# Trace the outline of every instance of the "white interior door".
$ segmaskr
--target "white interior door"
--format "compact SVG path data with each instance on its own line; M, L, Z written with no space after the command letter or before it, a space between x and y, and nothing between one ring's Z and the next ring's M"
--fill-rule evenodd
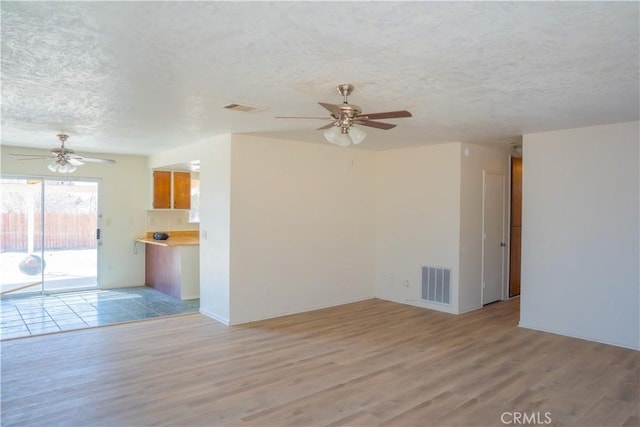
M504 275L504 254L505 250L504 231L504 174L492 172L483 171L483 183L484 187L483 202L483 253L482 284L483 288L482 297L482 303L487 304L502 299Z

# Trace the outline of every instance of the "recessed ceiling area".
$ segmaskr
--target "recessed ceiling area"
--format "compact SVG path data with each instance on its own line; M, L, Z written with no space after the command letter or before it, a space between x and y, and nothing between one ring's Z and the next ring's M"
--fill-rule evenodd
M2 145L48 148L56 144L56 133L69 133L75 149L85 152L150 154L227 133L245 133L297 141L327 144L317 121L274 119L278 116L321 116L327 113L317 102L340 103L335 85L348 82L356 87L349 99L367 112L409 110L414 117L388 121L399 125L388 131L372 129L358 149L381 150L453 141L508 144L527 133L635 120L639 119L639 4L635 2L113 2L5 2L0 3L2 18ZM250 105L258 110L248 113L223 108L230 104Z

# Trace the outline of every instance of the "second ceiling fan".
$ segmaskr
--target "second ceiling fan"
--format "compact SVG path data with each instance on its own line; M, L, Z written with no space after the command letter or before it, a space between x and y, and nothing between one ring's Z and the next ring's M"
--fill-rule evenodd
M353 144L359 144L367 134L353 125L358 125L371 127L386 130L396 127L396 125L375 120L384 119L412 117L411 113L405 110L376 113L363 113L359 106L348 103L348 96L354 91L354 86L350 84L342 84L337 86L337 91L344 99L342 104L334 104L319 102L319 104L330 112L330 117L275 117L279 118L302 119L316 119L331 120L333 122L317 129L320 130L328 129L324 134L325 138L332 143L341 146L347 146Z
M56 147L50 150L49 154L31 154L9 153L12 155L22 157L16 160L46 160L50 161L48 167L52 172L65 173L71 173L75 171L77 167L87 162L98 163L107 163L114 164L115 160L100 158L86 156L78 154L73 150L64 146L69 136L65 134L58 134L57 136L60 142L60 147Z

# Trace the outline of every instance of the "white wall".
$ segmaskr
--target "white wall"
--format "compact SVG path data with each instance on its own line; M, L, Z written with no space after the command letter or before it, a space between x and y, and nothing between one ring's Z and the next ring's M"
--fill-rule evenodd
M180 209L157 209L153 210L147 210L146 215L146 228L147 232L166 231L195 231L199 230L199 223L195 222L191 223L189 221L189 211Z
M216 141L216 138L212 138L203 141L195 142L193 144L181 146L173 149L156 153L148 157L148 165L149 175L151 178L152 170L178 164L188 163L194 160L201 160L202 156L207 154L207 143L211 141ZM221 138L228 138L226 135Z
M200 312L227 324L234 324L350 302L373 297L373 284L375 234L373 154L329 145L309 144L239 135L227 135L151 156L148 167L155 168L197 159L201 161L200 180L201 189L200 212Z
M102 211L103 215L102 278L101 287L108 288L144 285L144 248L139 245L137 256L133 252L134 237L145 233L145 213L148 189L147 168L147 158L142 156L127 156L108 154L95 154L96 157L104 157L116 160L114 165L88 163L78 168L71 176L75 178L100 178L102 182ZM48 170L46 161L19 161L7 153L41 154L45 151L2 145L0 149L1 157L1 174L7 174L62 178L67 175L54 174Z
M457 313L458 309L458 282L460 227L460 203L461 143L449 143L431 146L376 152L376 225L375 294L378 298ZM451 268L452 307L428 304L420 299L422 265Z
M523 135L523 186L521 326L633 348L640 349L639 274L639 137L638 122Z
M461 183L460 192L461 196L460 217L460 259L459 282L459 303L458 312L462 313L482 307L482 265L483 171L499 172L505 175L505 188L508 188L509 152L466 143L462 146L461 157ZM508 222L507 196L505 193L504 230L504 238L507 238ZM507 286L506 268L503 268L503 276L504 286ZM505 249L504 258L505 265L508 259L508 254ZM468 149L468 156L463 153Z
M223 135L166 152L159 153L150 157L148 166L150 169L193 160L200 160L201 167L200 176L200 261L200 312L226 324L230 324L230 265L231 181L231 142L230 135Z
M231 165L231 323L239 323L355 301L373 297L374 252L375 240L374 153L327 145L311 144L238 135L232 138Z

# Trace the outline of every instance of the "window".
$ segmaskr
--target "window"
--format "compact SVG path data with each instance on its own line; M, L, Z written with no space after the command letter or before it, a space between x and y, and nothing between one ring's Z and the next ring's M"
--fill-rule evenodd
M196 223L200 222L199 211L199 197L200 193L199 176L193 172L191 175L191 204L189 212L189 223Z

